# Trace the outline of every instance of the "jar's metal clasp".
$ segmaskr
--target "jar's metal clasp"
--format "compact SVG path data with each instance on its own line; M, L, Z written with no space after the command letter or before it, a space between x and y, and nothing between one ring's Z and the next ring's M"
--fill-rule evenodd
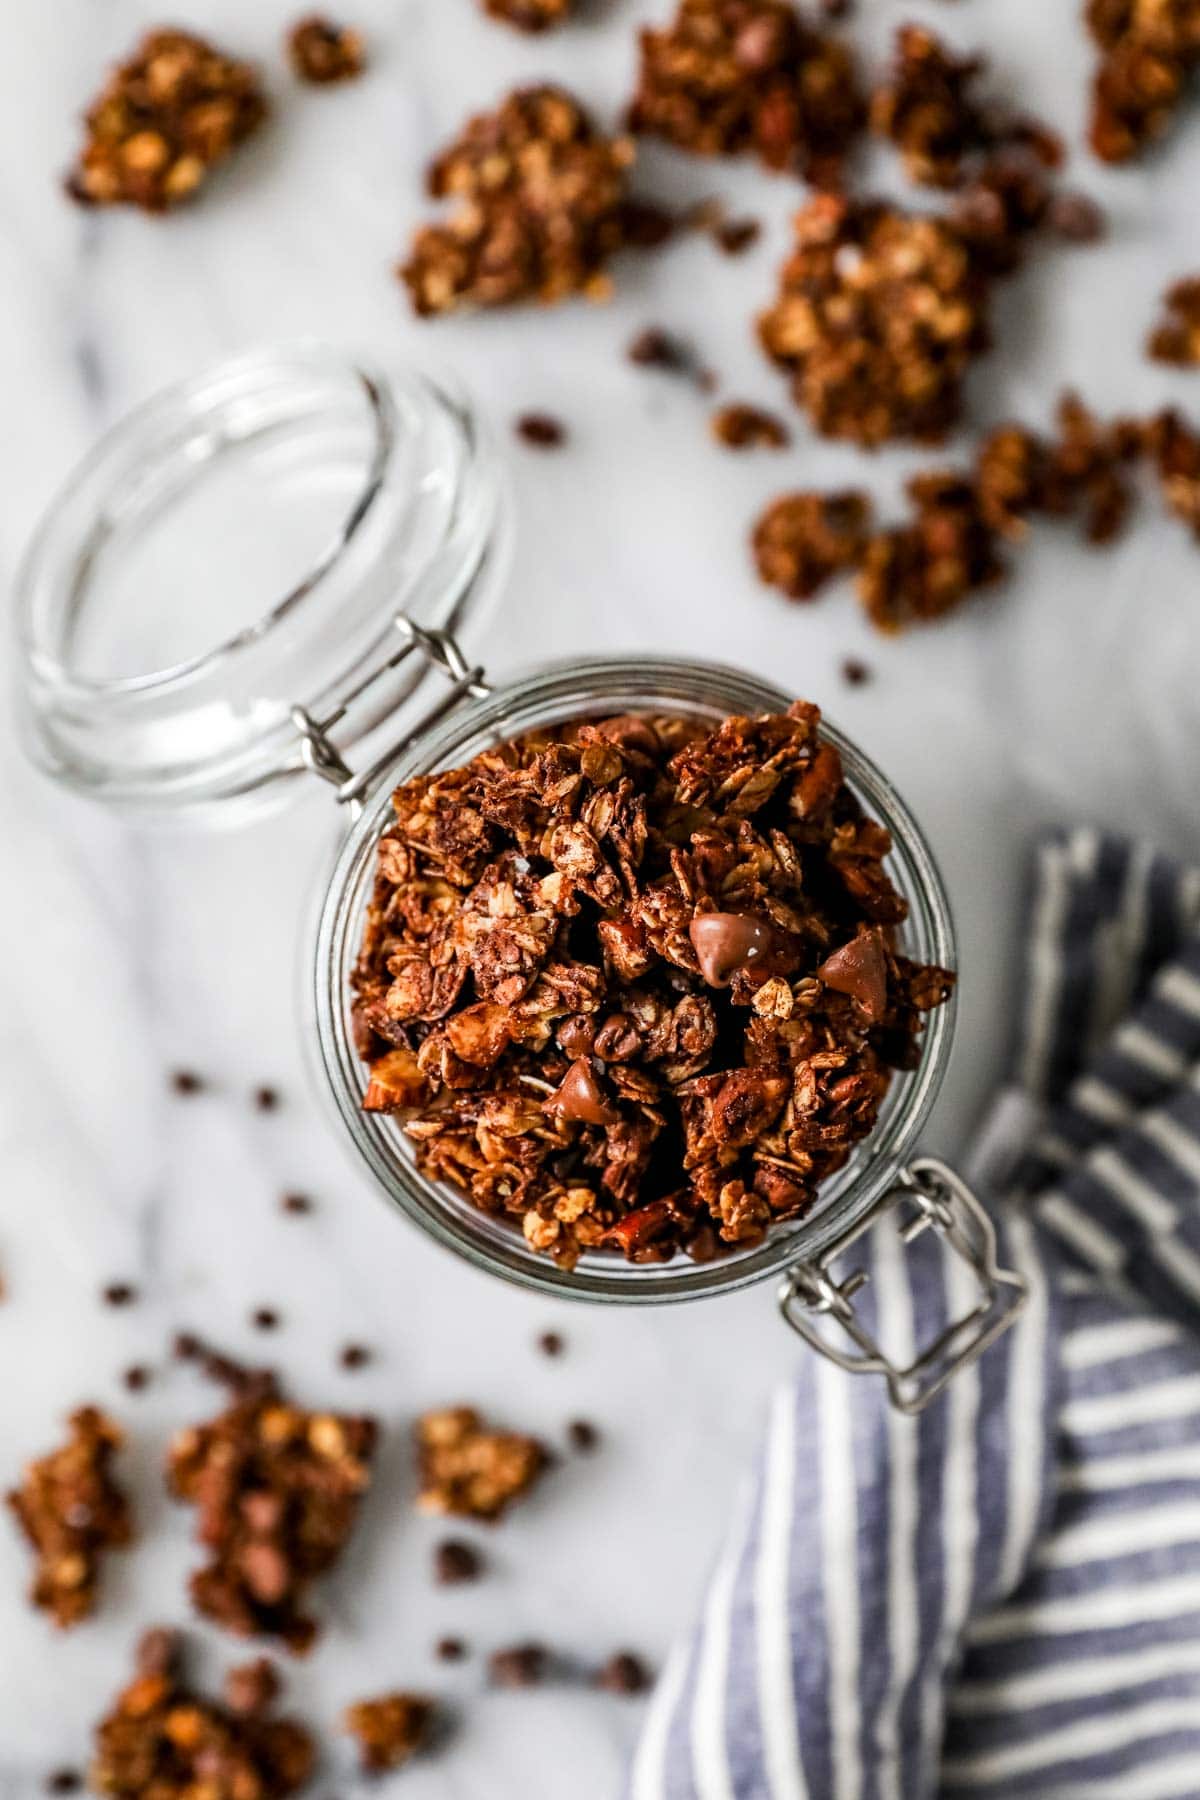
M339 804L347 805L355 818L362 810L364 796L386 768L467 698L483 699L493 692L481 665L470 665L450 631L423 628L402 612L392 622L404 642L398 651L360 679L335 711L319 722L301 705L290 708L291 721L300 735L300 752L305 768L334 787ZM445 675L451 686L411 724L401 737L390 742L368 766L354 773L329 734L345 719L352 706L385 678L399 669L414 655L423 656L428 666Z
M923 1411L955 1375L976 1361L1016 1320L1028 1297L1028 1287L1022 1275L1000 1265L995 1227L984 1206L960 1176L938 1158L920 1156L904 1167L867 1216L815 1258L795 1265L780 1288L779 1305L784 1320L813 1348L848 1373L884 1375L894 1407L910 1417ZM904 1368L897 1365L862 1322L853 1301L870 1276L860 1267L838 1282L830 1266L884 1213L894 1206L913 1209L900 1225L900 1238L906 1246L931 1227L973 1272L979 1295L972 1309L952 1322ZM819 1326L822 1317L832 1320L854 1347L842 1350Z

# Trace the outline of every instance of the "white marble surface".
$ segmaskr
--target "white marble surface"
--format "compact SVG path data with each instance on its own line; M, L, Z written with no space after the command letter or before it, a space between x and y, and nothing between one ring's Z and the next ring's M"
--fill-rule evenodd
M183 1618L188 1519L165 1502L156 1473L167 1431L212 1402L178 1370L133 1399L118 1378L186 1323L250 1354L249 1310L269 1301L286 1321L272 1349L305 1397L375 1407L395 1426L356 1549L327 1593L329 1631L292 1690L326 1724L349 1697L396 1681L463 1698L461 1735L452 1756L405 1777L412 1800L598 1800L612 1793L637 1709L575 1688L499 1697L480 1693L480 1657L452 1672L431 1664L432 1639L459 1631L480 1651L531 1634L594 1658L628 1642L657 1660L691 1605L772 1385L800 1354L776 1323L769 1292L638 1316L550 1307L474 1274L399 1225L367 1190L304 1085L295 1000L300 921L334 826L320 795L251 836L160 836L135 831L52 791L19 758L6 706L0 729L0 1255L10 1295L0 1312L0 1477L49 1443L61 1413L91 1394L129 1423L143 1546L112 1564L100 1620L60 1641L20 1601L27 1563L11 1529L0 1530L0 1795L35 1793L47 1766L77 1760L143 1622ZM0 567L6 583L41 506L95 432L161 383L252 342L307 332L456 366L502 432L515 411L546 406L569 418L573 444L556 458L512 451L521 536L512 586L482 648L492 667L588 649L685 648L742 662L822 701L891 772L922 818L943 862L961 929L962 1002L957 1052L929 1144L956 1151L993 1075L1012 998L1009 973L1023 846L1038 819L1085 816L1139 829L1194 855L1200 563L1177 528L1148 517L1113 554L1094 558L1054 531L1039 534L1010 589L939 630L894 644L870 641L848 594L796 611L759 587L746 566L745 529L758 504L784 484L861 477L861 458L805 436L784 457L731 460L709 445L697 396L628 368L621 348L646 321L689 330L738 396L781 399L746 325L769 288L797 191L788 183L647 152L654 183L676 197L727 193L770 222L762 248L735 263L692 241L625 270L614 305L421 328L409 318L388 269L420 208L417 167L471 105L542 73L568 79L611 114L629 86L635 21L667 9L651 0L594 0L595 22L536 45L481 22L469 0L354 0L375 54L370 77L354 91L298 94L278 70L285 0L184 0L170 11L273 67L277 120L200 208L167 223L80 216L55 191L79 107L103 69L160 10L148 0L6 1L0 85L0 328L4 374ZM1138 346L1163 280L1200 260L1195 204L1200 135L1195 119L1151 167L1112 175L1077 157L1078 180L1112 205L1114 234L1099 250L1050 252L1000 296L999 348L971 383L974 416L1043 418L1064 380L1101 405L1149 407L1189 384L1143 362ZM603 1426L603 1450L564 1467L490 1543L493 1573L479 1588L436 1592L425 1574L435 1527L410 1515L403 1424L420 1407L466 1395L553 1438L574 1413ZM925 13L989 48L1027 103L1060 117L1078 146L1089 55L1069 0L978 0ZM163 1072L178 1063L213 1075L214 1091L185 1105L167 1094ZM857 35L877 53L901 7L862 0ZM378 1363L356 1376L335 1370L336 1349L351 1336L379 1347ZM98 1286L120 1275L138 1283L142 1303L120 1314L98 1305ZM276 1196L297 1185L318 1197L313 1219L282 1219ZM890 495L914 457L886 454L870 465L873 483ZM866 656L878 678L851 694L836 675L845 654ZM269 1079L287 1096L275 1116L254 1113L247 1092ZM534 1335L552 1325L568 1336L561 1362L537 1356ZM320 1792L353 1791L337 1755Z

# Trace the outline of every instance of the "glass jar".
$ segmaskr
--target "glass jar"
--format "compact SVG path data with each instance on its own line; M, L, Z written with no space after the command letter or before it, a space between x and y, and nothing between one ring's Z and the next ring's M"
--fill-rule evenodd
M503 565L509 515L495 454L452 385L404 370L369 368L319 345L259 352L162 394L108 435L70 480L37 533L18 581L20 705L30 752L58 780L113 805L161 813L236 814L282 795L307 772L329 783L350 819L323 890L308 960L304 1027L321 1088L361 1162L396 1211L481 1269L547 1294L610 1303L649 1304L715 1295L776 1275L783 1317L841 1367L884 1374L897 1407L915 1412L1013 1320L1025 1295L1019 1276L998 1267L988 1215L948 1166L914 1151L951 1053L953 1002L929 1015L916 1069L894 1077L873 1132L824 1186L813 1212L712 1263L637 1265L594 1251L568 1271L533 1252L514 1228L419 1173L397 1120L361 1110L367 1074L353 1047L349 983L374 874L375 849L398 780L461 763L489 744L556 722L615 713L664 712L715 724L730 714L785 710L791 697L739 670L678 659L598 658L546 665L492 685L460 649ZM885 1209L905 1209L905 1237L933 1228L972 1267L979 1302L901 1370L863 1330L853 1305L861 1275L837 1276L834 1266ZM910 907L899 944L913 959L954 966L954 941L947 896L931 853L902 799L863 753L826 721L851 788L894 838L889 873ZM164 618L161 595L182 593L179 618Z

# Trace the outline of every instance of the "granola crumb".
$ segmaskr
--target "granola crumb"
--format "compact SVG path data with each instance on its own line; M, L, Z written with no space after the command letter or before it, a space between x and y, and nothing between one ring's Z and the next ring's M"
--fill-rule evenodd
M357 1740L361 1770L365 1773L380 1773L400 1768L428 1743L435 1717L434 1703L425 1696L396 1691L351 1704L343 1715L344 1730Z
M748 403L731 402L718 409L712 417L711 426L714 437L723 447L736 451L758 448L779 449L787 447L790 442L790 435L786 426L775 414Z
M49 1772L44 1785L45 1791L51 1794L61 1795L78 1792L82 1788L83 1779L79 1771L70 1767L63 1767Z
M539 1685L548 1677L550 1659L546 1648L537 1642L526 1642L497 1650L489 1657L488 1668L489 1680L493 1686L508 1688L525 1688Z
M442 1637L435 1646L435 1655L438 1660L448 1662L458 1662L464 1660L468 1654L468 1647L462 1638L452 1637Z
M37 1560L29 1597L32 1607L47 1613L59 1629L69 1629L95 1614L101 1566L106 1551L127 1548L134 1539L131 1509L112 1467L124 1436L115 1423L96 1407L85 1406L70 1414L68 1439L61 1447L26 1465L21 1485L8 1493L6 1501Z
M558 448L566 443L568 434L565 425L553 415L542 413L528 413L517 417L514 428L517 436L530 447L545 450Z
M363 73L366 65L365 44L360 31L339 24L322 15L314 14L302 19L289 29L286 42L287 53L294 73L300 80L312 85L328 85L355 79Z
M319 1626L305 1608L311 1585L336 1564L348 1540L369 1481L378 1428L373 1418L303 1410L288 1400L271 1372L251 1372L200 1346L207 1371L231 1389L230 1405L214 1418L176 1433L169 1450L165 1475L172 1495L197 1509L196 1536L207 1552L207 1561L193 1573L189 1585L194 1606L200 1615L237 1635L274 1637L298 1654L308 1650Z
M541 1334L537 1340L537 1346L540 1352L545 1356L551 1359L561 1357L566 1348L565 1341L561 1334L555 1331L546 1331Z
M832 493L804 492L781 496L766 509L753 530L753 549L759 573L766 583L777 587L794 600L810 600L835 576L859 564L870 529L872 510L869 496L861 490L844 490Z
M197 1073L189 1069L177 1069L171 1073L170 1084L174 1093L181 1097L193 1097L204 1091L206 1084L203 1078Z
M618 1651L596 1672L595 1685L605 1691L620 1696L636 1696L646 1691L651 1684L650 1673L641 1659L631 1651Z
M1047 211L1047 223L1051 231L1066 243L1089 245L1103 240L1107 230L1107 220L1104 211L1096 201L1082 192L1071 190L1056 192L1050 199Z
M184 1680L178 1634L158 1629L146 1634L140 1645L135 1676L97 1728L90 1782L97 1792L121 1800L197 1800L200 1795L256 1796L256 1800L284 1800L307 1784L315 1763L316 1745L309 1731L295 1720L269 1717L278 1682L252 1674L262 1663L240 1673L231 1671L229 1684L243 1704L221 1703L202 1697Z
M259 128L268 111L258 75L251 65L230 59L202 38L182 30L149 31L128 60L115 68L85 116L85 143L65 185L69 196L84 206L132 205L148 213L161 213L195 197L215 167Z
M279 1328L281 1320L277 1311L268 1307L260 1307L251 1314L251 1324L255 1329L266 1332L273 1331Z
M815 29L791 6L778 0L682 0L668 28L641 30L638 85L628 114L633 131L660 136L682 150L706 156L752 154L770 169L795 173L822 187L839 183L845 158L865 125L866 111L852 54L845 44Z
M1163 315L1151 332L1147 341L1147 353L1153 360L1178 367L1200 367L1200 275L1190 275L1174 282L1166 291L1162 301Z
M758 242L762 234L762 222L752 216L722 221L716 226L712 234L714 241L723 254L734 258L743 254Z
M476 1409L464 1406L426 1413L419 1421L416 1430L420 1475L419 1509L424 1512L492 1520L500 1518L509 1506L529 1492L547 1467L548 1459L544 1446L532 1437L489 1429Z
M367 1346L360 1343L351 1343L344 1346L339 1355L339 1364L342 1369L348 1371L357 1371L369 1365L373 1359L371 1350Z
M281 1196L280 1203L280 1209L286 1214L293 1216L303 1216L311 1214L315 1210L313 1200L307 1194L300 1192L289 1192Z
M527 33L537 33L552 29L564 23L570 14L572 0L482 0L485 13L492 18Z
M569 1422L567 1429L568 1440L571 1448L579 1453L588 1454L595 1450L599 1442L599 1434L596 1427L589 1421L582 1419L576 1419Z
M135 1393L144 1391L150 1384L152 1377L151 1370L144 1365L132 1365L124 1371L122 1378L124 1386L131 1392Z
M475 1546L460 1539L446 1539L434 1547L434 1574L438 1585L457 1585L477 1581L484 1572L483 1556Z
M138 1299L138 1289L128 1282L120 1281L107 1284L101 1291L101 1297L105 1305L114 1308L124 1308L134 1304Z
M847 658L842 661L841 670L842 679L848 686L855 687L865 685L873 679L873 672L869 665L857 658Z
M261 1085L254 1091L253 1102L256 1110L265 1113L270 1113L278 1109L281 1103L281 1095L277 1089L269 1085Z

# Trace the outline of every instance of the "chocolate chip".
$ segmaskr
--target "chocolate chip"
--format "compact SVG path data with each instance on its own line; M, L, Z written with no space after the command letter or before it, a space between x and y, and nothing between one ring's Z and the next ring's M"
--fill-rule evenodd
M131 1392L141 1392L149 1385L151 1378L151 1371L143 1365L133 1365L124 1371L122 1379L125 1386Z
M697 915L689 925L689 937L696 954L704 980L712 987L728 987L733 975L757 963L770 946L772 939L770 928L757 920L741 914L716 912Z
M489 1677L493 1685L512 1688L530 1687L540 1684L546 1676L549 1658L544 1647L538 1643L530 1642L497 1650L489 1659Z
M276 1110L280 1104L280 1095L276 1089L268 1085L263 1085L255 1090L253 1098L256 1109L262 1112L270 1112Z
M359 1343L352 1343L346 1345L341 1351L339 1359L342 1368L349 1371L357 1370L367 1365L371 1360L371 1352L368 1347Z
M1048 204L1047 218L1050 229L1065 241L1078 244L1090 244L1102 240L1106 234L1107 220L1102 208L1090 197L1080 192L1069 191L1055 194Z
M468 1542L458 1539L446 1539L437 1544L434 1551L434 1566L435 1578L439 1585L457 1585L478 1580L483 1572L483 1559L477 1549Z
M280 1321L278 1313L269 1307L263 1307L256 1310L251 1317L251 1323L256 1329L264 1331L272 1331L278 1328Z
M567 1429L567 1436L571 1448L581 1453L589 1453L597 1447L599 1440L599 1434L596 1427L585 1419L576 1419L569 1422Z
M170 1079L172 1089L179 1097L191 1097L203 1091L205 1086L203 1078L192 1070L180 1069L172 1072Z
M546 1357L555 1358L561 1356L565 1348L565 1341L559 1333L552 1331L548 1331L541 1334L537 1341L538 1348Z
M605 1101L603 1091L587 1059L580 1058L575 1060L558 1088L543 1104L543 1110L561 1121L600 1125L620 1123L620 1112Z
M616 1695L631 1696L644 1692L650 1685L650 1674L643 1662L632 1652L622 1651L614 1654L610 1659L596 1674L595 1683L599 1688Z
M872 670L868 665L860 660L852 658L846 658L841 665L841 672L843 680L850 686L860 686L869 682L872 678Z
M131 1284L123 1282L116 1282L108 1285L102 1290L102 1299L106 1305L116 1308L125 1307L134 1303L138 1297L136 1288Z
M439 1660L449 1662L457 1662L463 1660L467 1654L467 1647L464 1641L455 1637L444 1637L438 1641L435 1647L435 1655Z
M297 1216L310 1214L314 1209L313 1200L307 1195L300 1192L291 1192L283 1194L280 1201L280 1208L284 1213Z
M859 930L855 937L835 951L818 969L818 975L827 987L847 995L859 1004L869 1021L877 1022L885 1015L887 1004L887 961L881 936L877 928Z
M522 415L515 422L515 433L529 446L540 449L553 449L561 446L566 442L567 432L561 421L548 414L531 413Z

